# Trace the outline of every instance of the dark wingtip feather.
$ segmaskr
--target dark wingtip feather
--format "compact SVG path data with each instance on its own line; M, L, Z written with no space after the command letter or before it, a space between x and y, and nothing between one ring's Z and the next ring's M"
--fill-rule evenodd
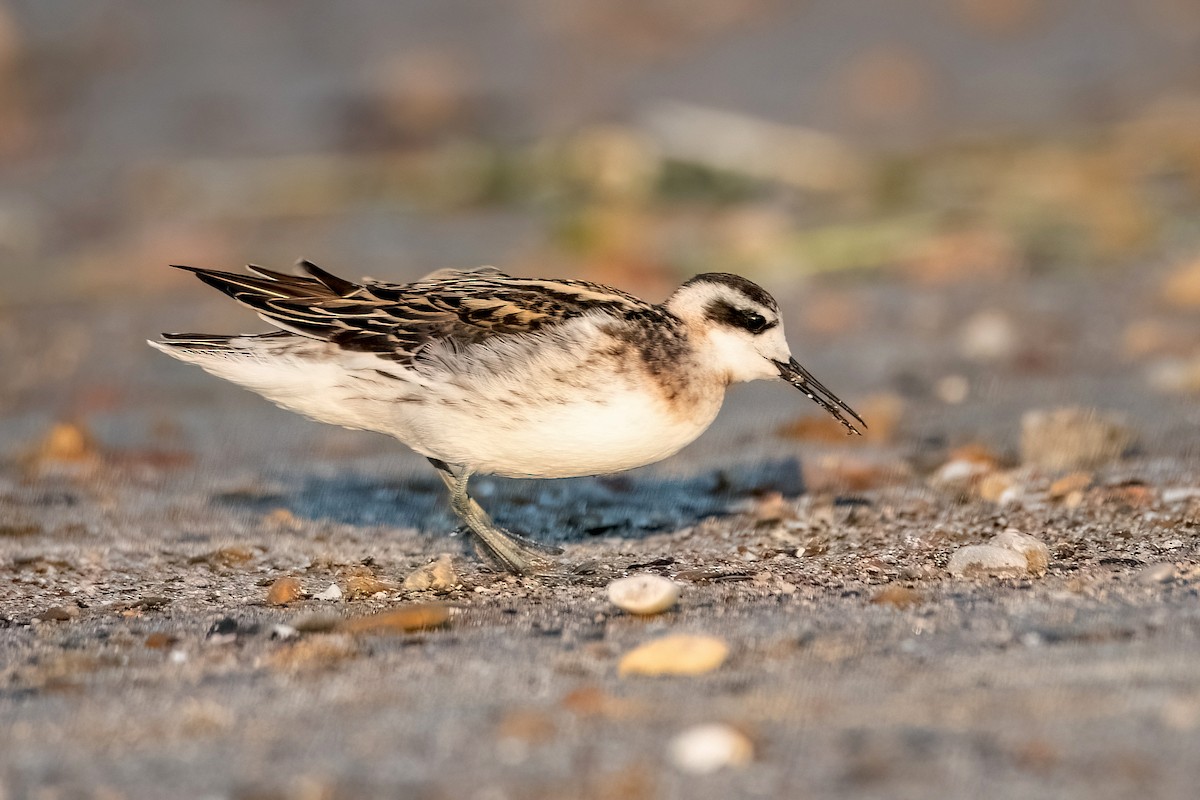
M357 284L332 274L307 260L298 261L298 266L321 283L342 297L346 297L361 287Z

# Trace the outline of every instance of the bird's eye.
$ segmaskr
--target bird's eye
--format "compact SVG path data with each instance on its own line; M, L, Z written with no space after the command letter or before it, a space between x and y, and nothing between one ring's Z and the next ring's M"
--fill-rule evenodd
M767 329L768 325L767 319L761 314L751 312L746 315L744 319L744 327L749 331L753 333L760 333Z

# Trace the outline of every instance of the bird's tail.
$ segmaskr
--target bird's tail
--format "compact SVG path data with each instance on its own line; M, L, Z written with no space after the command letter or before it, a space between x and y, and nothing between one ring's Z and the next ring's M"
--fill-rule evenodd
M163 333L160 341L147 341L151 346L180 360L195 363L213 359L230 359L254 357L275 341L295 338L284 330L262 334L244 334L228 335L197 333Z

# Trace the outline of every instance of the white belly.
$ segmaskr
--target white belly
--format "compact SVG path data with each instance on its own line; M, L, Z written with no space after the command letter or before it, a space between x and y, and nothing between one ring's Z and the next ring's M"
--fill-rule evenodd
M668 410L660 398L642 392L621 389L608 394L603 403L576 402L539 406L524 413L490 406L486 411L466 406L449 410L433 407L413 417L410 429L396 435L421 453L452 463L469 465L476 471L512 477L568 477L612 473L652 463L674 454L699 436L712 422L720 408L723 392L713 394L685 409Z

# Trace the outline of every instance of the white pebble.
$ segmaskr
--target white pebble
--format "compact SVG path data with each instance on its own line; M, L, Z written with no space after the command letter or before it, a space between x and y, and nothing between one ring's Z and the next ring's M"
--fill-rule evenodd
M935 485L946 486L965 484L986 474L993 469L992 465L984 462L965 459L954 459L943 464L933 475L932 481Z
M992 545L971 545L960 548L951 556L947 569L951 574L960 575L975 573L1012 575L1025 574L1027 570L1027 561L1024 555L1013 550Z
M1173 581L1177 576L1177 570L1174 564L1167 562L1152 564L1140 570L1137 574L1136 578L1138 582L1144 585L1149 585L1169 583Z
M319 594L315 595L315 599L326 601L335 601L340 600L344 595L336 583L332 583L328 588Z
M1196 487L1174 487L1163 489L1161 494L1161 498L1164 504L1170 505L1200 499L1200 488Z
M669 579L653 574L638 574L612 581L607 588L607 595L610 601L619 608L632 614L650 615L660 613L669 609L676 604L680 596L680 586Z
M1004 548L1021 554L1026 560L1027 569L1031 574L1040 575L1044 574L1049 564L1050 554L1048 546L1038 538L1024 533L1015 528L1008 528L1001 533L992 538L990 544L994 546Z
M727 767L737 767L747 765L753 758L753 744L744 734L727 725L716 723L709 723L688 728L673 739L669 747L670 760L679 769L685 772L701 775L710 774Z
M962 355L973 361L996 361L1008 359L1015 355L1020 343L1020 337L1016 327L1010 317L1001 311L993 310L986 310L973 315L963 326L959 335L959 348Z
M297 638L299 634L298 630L292 626L280 623L272 626L270 634L270 638L274 640L286 641Z

